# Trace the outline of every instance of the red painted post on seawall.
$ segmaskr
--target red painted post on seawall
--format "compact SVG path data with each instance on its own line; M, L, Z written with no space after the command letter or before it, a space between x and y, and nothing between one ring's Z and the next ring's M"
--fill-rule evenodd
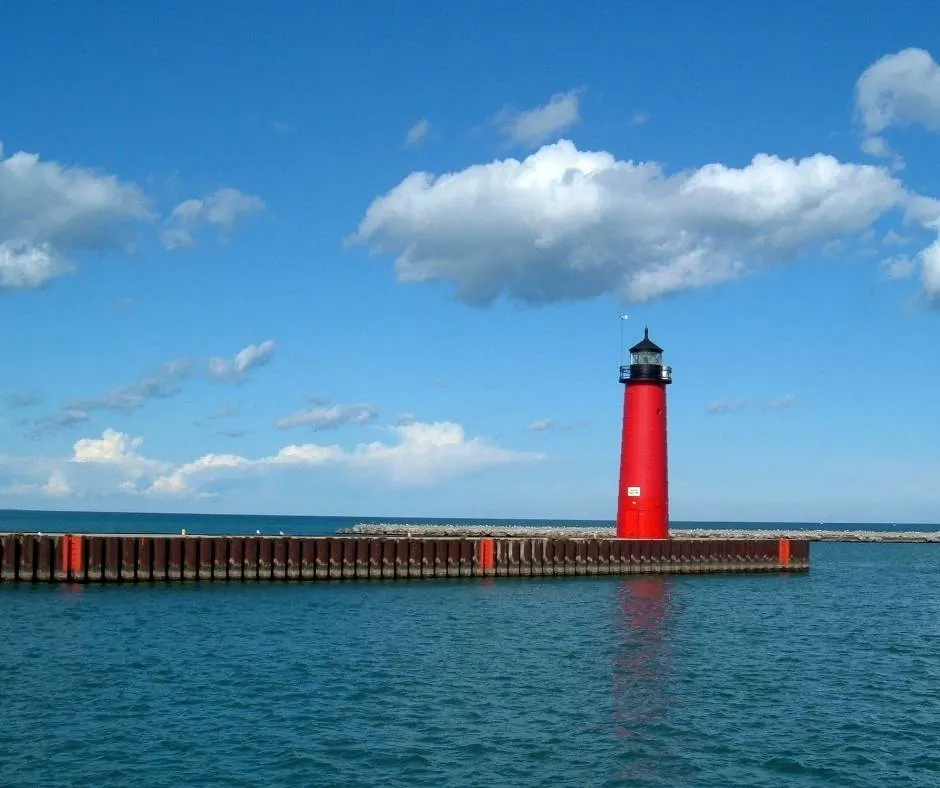
M666 387L672 381L671 368L662 364L662 349L650 340L647 329L642 340L630 349L631 363L620 367L620 383L625 383L622 438L616 533L618 538L639 539L667 539L669 534Z
M791 547L790 540L786 538L780 538L778 545L778 558L781 566L789 566L791 561Z
M480 564L482 569L486 571L495 571L495 559L494 538L484 538L480 540Z
M60 537L59 558L59 572L62 578L71 581L83 579L84 575L83 540L82 535L64 534Z

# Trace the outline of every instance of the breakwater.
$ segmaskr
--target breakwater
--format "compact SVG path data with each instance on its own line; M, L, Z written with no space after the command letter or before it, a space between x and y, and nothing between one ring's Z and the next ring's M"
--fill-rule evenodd
M492 533L474 537L451 535L398 535L272 536L0 533L0 581L27 582L120 583L186 581L294 581L549 576L670 573L795 572L809 570L809 541L800 539L703 539L625 540L590 536L580 537L502 536Z
M835 542L940 543L940 531L896 531L837 529L685 529L673 528L670 532L670 540L702 540L781 539ZM474 537L485 535L500 537L584 538L599 538L610 539L615 537L615 528L536 527L473 525L358 524L339 532L345 534L425 537L429 536Z

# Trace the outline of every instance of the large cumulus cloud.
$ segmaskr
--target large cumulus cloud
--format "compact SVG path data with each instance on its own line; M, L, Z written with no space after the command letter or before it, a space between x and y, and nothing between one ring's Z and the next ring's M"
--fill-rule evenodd
M823 153L796 160L759 153L741 169L715 162L694 170L668 174L659 163L619 160L606 151L581 151L569 140L559 140L521 160L507 158L438 176L417 171L371 203L354 237L378 252L395 254L399 282L451 282L462 301L484 306L502 295L532 303L582 299L612 292L623 301L642 301L743 276L762 267L794 260L832 241L864 231L889 211L926 225L938 215L935 202L911 195L887 167L842 162Z

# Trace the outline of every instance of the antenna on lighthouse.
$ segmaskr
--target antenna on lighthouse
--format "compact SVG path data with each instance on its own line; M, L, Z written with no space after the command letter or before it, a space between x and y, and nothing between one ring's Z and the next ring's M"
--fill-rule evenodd
M623 330L624 326L624 321L628 320L628 314L623 314L619 316L620 330L620 360L621 364L625 361L624 351L624 334Z

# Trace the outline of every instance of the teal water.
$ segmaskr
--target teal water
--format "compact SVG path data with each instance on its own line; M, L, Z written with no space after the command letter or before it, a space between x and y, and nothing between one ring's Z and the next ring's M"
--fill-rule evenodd
M812 547L812 571L806 575L756 575L499 579L288 584L204 584L115 587L0 586L0 785L5 786L542 786L849 786L940 785L940 545L822 544ZM350 522L312 519L297 531L283 521L215 518L182 526L180 517L151 516L149 523L115 514L111 530L238 532L329 532ZM26 514L33 530L106 530L94 514L55 526L71 516Z

